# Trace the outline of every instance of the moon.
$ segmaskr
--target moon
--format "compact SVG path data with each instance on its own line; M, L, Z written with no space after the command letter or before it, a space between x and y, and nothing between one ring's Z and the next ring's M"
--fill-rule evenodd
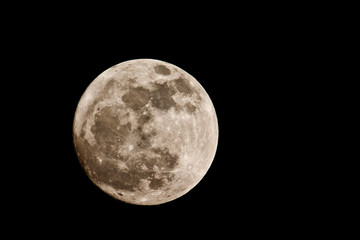
M180 68L174 65L163 61L151 59L137 59L120 63L106 70L93 80L83 94L77 106L73 124L73 139L76 151L80 164L91 181L106 193L117 199L127 203L138 205L157 205L171 201L184 195L199 183L206 173L214 159L218 142L218 122L214 107L210 98L204 89L196 79Z

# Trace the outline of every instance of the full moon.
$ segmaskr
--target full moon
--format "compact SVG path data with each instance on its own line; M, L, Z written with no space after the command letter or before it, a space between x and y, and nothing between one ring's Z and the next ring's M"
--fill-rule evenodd
M80 99L75 114L73 126L73 140L80 164L91 181L106 193L117 199L127 203L139 205L155 205L165 203L181 197L198 184L207 172L214 158L218 141L218 123L214 107L210 98L204 89L196 79L180 68L167 62L150 59L138 59L120 63L106 70L93 80Z

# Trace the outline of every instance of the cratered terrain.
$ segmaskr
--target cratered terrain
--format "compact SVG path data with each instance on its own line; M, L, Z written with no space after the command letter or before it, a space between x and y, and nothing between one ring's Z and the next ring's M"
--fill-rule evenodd
M194 77L178 67L167 62L150 59L138 59L120 63L108 69L99 75L88 87L80 99L76 110L73 127L73 139L80 164L92 182L105 192L115 198L128 203L142 205L156 205L171 201L183 195L193 188L204 176L208 170L214 158L218 140L218 124L214 107L207 93Z

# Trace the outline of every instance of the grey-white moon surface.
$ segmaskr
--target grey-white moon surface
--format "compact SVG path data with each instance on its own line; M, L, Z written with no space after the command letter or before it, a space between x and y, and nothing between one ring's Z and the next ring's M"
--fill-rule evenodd
M218 123L214 107L210 98L204 89L196 79L180 68L167 62L151 59L137 59L120 63L106 70L93 80L80 99L75 114L73 128L73 139L78 158L82 167L92 182L105 192L115 198L128 203L140 205L156 205L171 201L185 194L198 184L208 170L214 158L218 141Z

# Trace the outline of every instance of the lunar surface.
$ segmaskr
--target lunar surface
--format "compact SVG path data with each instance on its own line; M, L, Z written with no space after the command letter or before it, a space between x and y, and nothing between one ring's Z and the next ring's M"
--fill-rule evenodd
M73 127L73 137L76 151L81 165L92 182L105 192L115 198L128 203L140 205L156 205L171 201L185 194L198 184L208 170L214 158L218 140L218 125L215 110L207 93L194 77L178 67L166 62L150 59L137 59L118 64L101 73L88 87L80 99L76 110Z

